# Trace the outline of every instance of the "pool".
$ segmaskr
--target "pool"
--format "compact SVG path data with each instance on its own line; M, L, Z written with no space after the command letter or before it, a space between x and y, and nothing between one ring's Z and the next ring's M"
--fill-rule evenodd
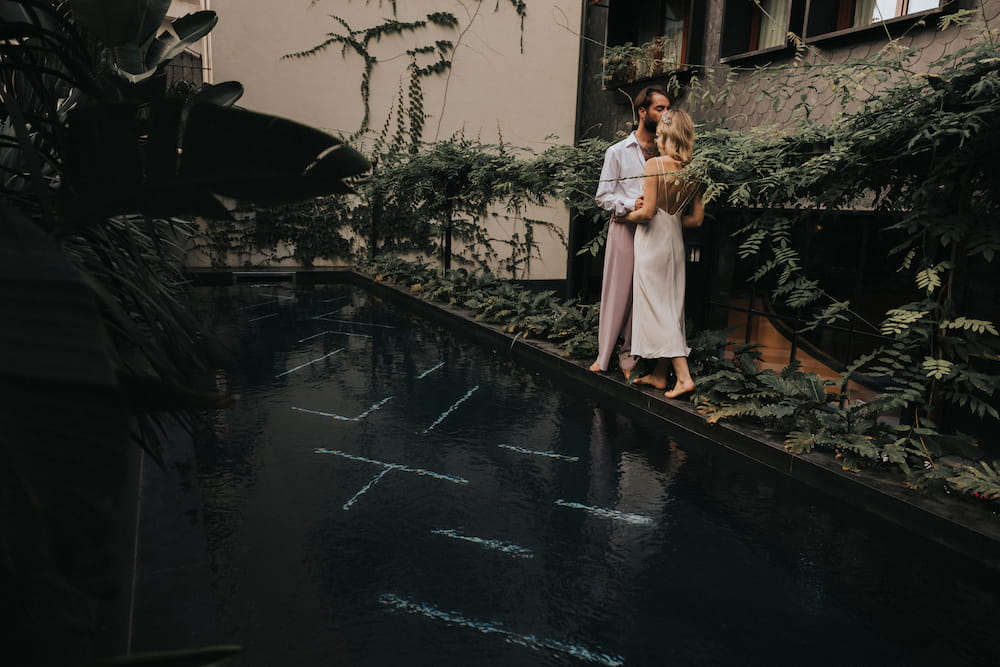
M700 438L631 420L591 400L353 287L264 285L203 289L203 318L231 347L219 384L242 398L197 433L196 448L217 640L242 644L247 650L232 665L882 665L999 664L1000 648L994 638L1000 598L998 577L924 540L867 517Z

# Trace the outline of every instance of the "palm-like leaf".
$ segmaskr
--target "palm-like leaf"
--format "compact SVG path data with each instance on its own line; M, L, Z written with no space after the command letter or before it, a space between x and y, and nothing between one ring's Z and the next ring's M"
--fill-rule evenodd
M205 84L195 91L188 101L193 102L200 102L212 104L219 106L231 106L241 98L244 92L244 88L239 82L233 81L228 81L215 84Z
M141 45L131 42L127 42L112 48L113 57L113 67L115 72L130 83L135 84L151 78L157 71L156 67L146 67L145 62L144 51Z
M141 45L159 28L167 13L171 4L170 0L68 0L74 19L87 32L109 47L113 47L130 42Z
M168 99L146 104L135 102L112 102L91 105L74 111L70 118L68 156L64 185L73 209L64 211L71 230L114 215L137 212L158 215L194 214L220 218L228 215L215 196L222 195L260 204L275 204L318 195L351 192L342 179L369 168L366 158L331 135L288 120L236 108L228 108L196 101L184 107L182 100Z
M177 41L167 40L154 51L155 64L146 65L147 46L170 4L167 0L12 0L0 3L0 277L0 454L5 462L0 468L0 585L11 608L20 607L13 632L19 641L4 651L17 664L80 664L91 649L95 627L93 608L112 591L117 571L112 533L118 523L134 431L150 433L160 411L215 407L222 403L203 364L199 326L185 304L177 248L191 224L169 219L182 212L225 215L216 194L244 195L250 201L276 201L347 190L342 179L368 168L365 159L333 137L288 121L212 104L235 102L242 90L237 83L211 88L190 100L157 98L153 75L140 87L110 77L99 62L99 53L114 53L114 64L137 82L215 24L204 13L174 27ZM195 664L205 656L176 656L175 664ZM154 438L146 443L155 458L157 450ZM78 34L74 19L91 34Z
M145 54L145 64L147 68L155 68L178 55L188 46L199 40L210 32L219 21L215 11L205 10L186 15L173 21L168 28L151 43Z

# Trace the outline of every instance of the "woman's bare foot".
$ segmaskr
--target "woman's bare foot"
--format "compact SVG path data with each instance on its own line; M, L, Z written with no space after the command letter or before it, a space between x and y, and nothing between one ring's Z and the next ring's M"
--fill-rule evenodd
M592 372L602 372L603 369L602 369L597 361L594 362L594 363L589 366L589 370Z
M692 391L695 387L694 382L690 380L682 383L679 379L673 389L665 392L665 397L672 399Z
M632 373L632 369L621 368L621 370L625 379L628 380L630 379Z
M667 384L666 378L651 374L635 379L634 384L640 384L649 385L661 390L666 388Z

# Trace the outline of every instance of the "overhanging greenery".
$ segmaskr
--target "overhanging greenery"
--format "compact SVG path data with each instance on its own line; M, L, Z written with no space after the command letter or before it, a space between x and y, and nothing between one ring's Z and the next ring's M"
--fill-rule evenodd
M793 125L738 132L721 127L700 127L696 158L685 174L704 183L709 206L722 204L747 210L750 223L731 231L739 240L739 257L753 264L753 276L779 302L799 313L805 330L844 319L853 306L807 274L792 232L825 212L866 208L880 213L881 231L902 238L890 259L912 282L915 298L895 305L870 326L884 344L850 364L837 383L822 382L793 368L777 373L761 370L752 347L721 355L721 337L708 332L701 360L694 360L701 380L693 400L710 419L751 418L773 430L793 453L821 449L835 453L846 469L895 467L911 487L942 485L993 499L1000 498L998 455L962 432L963 415L996 422L1000 346L990 300L979 298L977 285L997 279L995 256L1000 248L997 196L998 173L991 165L1000 143L1000 69L993 33L985 29L980 40L916 72L917 54L894 43L862 62L833 67L759 68L760 94L773 95L777 104L796 104L798 114ZM592 140L531 155L501 144L484 145L458 137L407 151L382 153L376 175L358 185L361 197L342 209L342 224L353 231L355 258L420 251L432 257L440 251L442 232L457 211L463 213L463 234L488 248L481 224L487 205L516 211L520 203L559 197L598 231L605 218L592 202L606 141ZM405 283L478 312L495 284L474 270L477 295L455 297L457 277L406 279ZM817 124L796 91L807 85L834 87L847 110L828 125ZM883 391L869 404L850 399L846 380L858 372L881 379ZM526 306L497 308L514 332L528 332ZM711 104L724 94L702 82L689 89L689 104ZM585 359L591 351L583 329L573 347ZM489 250L466 259L468 266L482 268ZM548 302L534 305L550 318L559 310ZM971 12L949 15L949 23L973 20ZM597 253L602 241L599 232L588 249ZM899 424L882 418L891 412Z
M218 196L228 195L265 205L347 190L342 179L368 169L368 161L337 138L296 123L230 107L242 88L232 83L199 90L187 97L166 94L164 64L215 25L215 12L198 12L164 24L169 3L162 0L18 0L0 3L0 306L5 318L0 331L0 489L0 567L11 635L4 655L15 664L91 664L100 605L122 590L126 547L116 536L125 529L127 509L136 499L124 496L136 472L136 439L159 461L160 423L167 412L220 407L231 399L216 392L205 358L205 340L184 299L179 246L194 227L173 215L227 215ZM174 657L188 664L206 664L234 651L230 647Z

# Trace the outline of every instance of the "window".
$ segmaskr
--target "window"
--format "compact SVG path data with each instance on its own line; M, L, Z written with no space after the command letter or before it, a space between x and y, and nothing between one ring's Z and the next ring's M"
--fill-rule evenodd
M876 24L880 24L940 11L949 0L810 0L807 15L806 38L824 37L830 34L850 30L860 30Z
M606 46L604 62L606 85L634 82L666 75L694 63L692 55L700 51L700 36L694 28L696 13L696 0L609 0Z
M856 0L854 14L854 25L859 26L874 23L888 19L905 15L938 8L939 4L938 0Z
M724 9L722 34L720 46L720 56L722 63L753 54L784 49L788 44L787 36L791 29L798 33L802 24L802 3L788 0L727 0Z

